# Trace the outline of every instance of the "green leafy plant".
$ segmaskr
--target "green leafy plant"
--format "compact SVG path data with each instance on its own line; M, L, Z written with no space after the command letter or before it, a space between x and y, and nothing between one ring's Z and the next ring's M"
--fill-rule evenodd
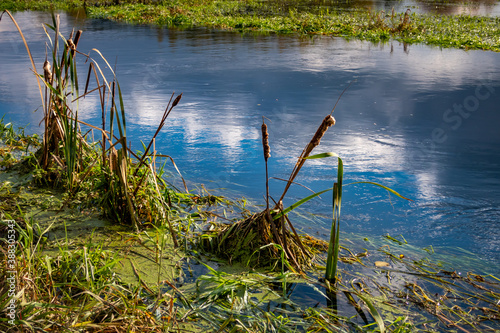
M125 110L122 91L111 65L98 50L92 49L92 55L97 54L96 58L81 52L77 48L83 31L72 32L67 40L60 32L59 15L53 15L52 24L44 27L48 40L48 46L50 50L50 60L46 57L43 68L43 74L38 74L30 49L19 26L9 11L5 11L1 14L7 14L15 25L24 43L37 79L40 97L42 102L44 131L41 149L36 153L37 159L35 165L37 178L52 186L62 186L69 190L69 201L84 189L87 193L88 201L97 200L105 215L113 220L132 224L137 230L141 222L170 223L164 208L168 206L162 193L168 185L157 175L156 162L157 156L170 159L175 169L180 173L171 156L159 155L151 148L159 132L163 127L168 116L181 99L182 95L172 95L156 132L144 152L139 157L128 148ZM97 127L79 120L78 109L81 100L91 93L98 94L102 116L102 127ZM77 69L77 59L82 59L89 64L83 93L79 90L82 82ZM101 135L101 141L90 140L87 134L92 131L98 131ZM104 63L109 72L101 71L100 61ZM4 136L10 133L7 127L3 127ZM81 126L90 128L89 132L82 132ZM175 238L174 231L170 225L171 236ZM47 31L54 31L53 38ZM100 152L95 148L100 146Z
M403 199L412 201L397 192L385 186L375 182L364 181L360 182L356 182L344 185L343 180L344 173L343 170L343 160L335 153L328 152L330 153L322 153L307 157L306 159L315 159L332 157L336 157L338 162L337 173L337 180L334 184L333 188L328 189L314 194L301 200L294 205L292 209L303 203L304 203L317 196L328 191L333 191L333 201L332 205L333 209L333 214L331 230L327 257L327 261L325 277L328 281L335 283L337 278L337 272L338 258L340 246L339 240L340 226L340 215L342 199L342 190L344 186L356 184L371 184L382 188Z

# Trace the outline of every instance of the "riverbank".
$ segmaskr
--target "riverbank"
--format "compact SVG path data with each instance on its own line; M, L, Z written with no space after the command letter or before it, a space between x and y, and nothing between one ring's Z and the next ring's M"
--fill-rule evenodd
M0 239L2 243L0 281L0 330L5 332L66 331L144 331L159 332L180 331L277 332L316 331L401 332L467 330L493 331L499 327L499 280L491 274L472 273L485 265L468 253L460 253L450 265L449 256L437 254L431 246L423 249L407 243L403 236L372 237L340 233L339 268L331 284L325 280L326 243L307 235L301 235L302 244L314 248L306 265L293 265L281 245L271 243L241 257L222 258L206 250L206 243L218 249L225 238L218 230L234 230L235 224L256 215L237 202L216 196L185 182L173 159L156 151L155 139L165 124L170 113L181 102L182 95L172 94L154 135L136 152L127 138L124 98L115 74L103 56L93 58L77 49L81 32L72 33L68 39L59 38L59 18L54 16L52 61L44 64L43 75L38 76L43 115L43 139L15 130L13 125L0 122ZM89 124L80 120L74 101L90 94L99 95L102 123ZM75 63L80 60L90 64L88 74L78 80ZM267 223L287 232L283 221L281 226L271 220ZM274 256L258 261L270 250ZM250 235L266 236L259 229ZM317 133L326 132L323 122ZM320 143L317 135L311 146ZM284 209L284 214L300 202ZM329 127L335 121L328 115ZM242 237L248 243L256 238ZM172 184L175 176L179 187Z
M500 296L500 279L490 275L479 275L472 272L474 266L482 266L470 254L462 253L450 264L452 257L435 253L432 247L421 249L408 244L403 237L365 238L361 235L343 235L341 239L339 278L337 287L333 290L326 286L322 278L326 253L318 254L315 267L302 274L282 268L254 268L220 259L199 249L197 239L208 236L203 231L220 225L210 218L219 215L218 206L228 213L231 208L229 201L211 199L200 200L204 195L192 195L194 200L177 201L169 211L176 215L175 228L179 245L175 246L169 229L165 226L143 225L138 232L132 231L129 225L117 224L103 217L102 207L85 205L87 196L70 197L68 191L40 184L36 170L29 166L35 157L25 148L29 145L37 149L38 138L15 133L12 125L1 123L0 128L1 157L0 186L1 248L8 249L8 235L13 234L16 254L12 262L6 249L0 255L1 265L14 265L2 271L0 279L0 329L5 332L48 330L74 332L85 331L106 332L113 329L146 330L152 332L189 331L193 332L210 331L292 332L301 331L348 332L440 332L452 329L488 332L500 328L500 310L495 302ZM14 299L8 291L11 286L17 295Z
M282 7L276 4L252 0L244 1L195 0L185 1L178 0L166 2L146 1L150 4L126 3L120 0L120 5L110 5L112 2L94 1L87 1L85 11L89 18L114 20L136 24L154 24L160 26L183 28L192 27L202 27L235 31L246 33L266 33L312 35L319 34L379 42L394 40L410 44L419 43L447 48L474 49L500 51L500 18L462 15L453 15L449 16L413 13L409 10L401 13L387 12L373 12L361 9L330 11L326 10L313 13ZM24 0L18 2L0 1L0 8L15 10L46 10L50 9L73 10L83 7L83 1L71 1L39 2Z

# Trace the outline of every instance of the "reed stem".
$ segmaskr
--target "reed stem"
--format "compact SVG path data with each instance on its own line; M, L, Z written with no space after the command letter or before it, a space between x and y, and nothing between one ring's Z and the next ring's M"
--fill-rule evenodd
M333 116L329 113L324 119L311 140L307 145L299 157L297 162L293 170L282 194L278 202L282 201L288 190L291 185L305 162L305 158L307 158L313 150L313 149L319 145L322 138L326 132L331 126L335 125L335 120Z

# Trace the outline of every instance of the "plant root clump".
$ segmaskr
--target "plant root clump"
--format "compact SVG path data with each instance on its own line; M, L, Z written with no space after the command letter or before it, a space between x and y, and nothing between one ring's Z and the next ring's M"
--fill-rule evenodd
M204 250L214 254L219 258L229 260L230 263L239 262L251 267L269 267L280 270L283 264L289 269L300 272L313 266L316 253L324 251L324 245L317 241L313 241L288 230L283 223L273 219L273 211L264 210L236 223L217 225L209 232L202 235L200 245Z

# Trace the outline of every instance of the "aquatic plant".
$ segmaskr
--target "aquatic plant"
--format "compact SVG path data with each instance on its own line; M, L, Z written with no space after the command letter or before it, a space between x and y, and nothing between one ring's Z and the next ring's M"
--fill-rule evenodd
M46 57L43 68L43 74L36 74L42 104L44 129L42 147L36 154L37 160L35 164L37 179L52 186L62 186L68 189L72 197L85 188L88 195L87 201L93 199L98 201L106 216L117 221L129 223L136 228L147 219L152 222L152 216L161 224L169 222L165 209L168 205L162 193L166 184L159 179L156 166L156 158L169 158L178 172L172 157L160 155L150 149L158 133L162 129L169 114L180 101L182 94L176 96L172 95L156 132L146 149L139 156L128 148L124 104L121 90L112 67L98 50L93 50L97 55L97 59L76 49L83 31L72 32L67 40L60 33L59 15L55 15L49 28L55 32L52 39L47 31L51 60ZM99 127L80 121L78 117L79 103L91 93L98 94L103 124ZM89 63L88 72L84 80L85 84L84 91L80 94L81 79L78 72L76 63L79 56ZM5 11L15 24L24 43L35 73L38 73L28 45L21 30L10 13ZM103 61L110 73L111 79L102 71L98 60ZM100 132L101 140L95 142L89 138L94 138L93 131ZM82 125L91 129L85 133L81 129ZM173 237L175 237L173 228L170 228ZM94 148L100 146L100 153Z
M304 149L295 166L278 201L269 196L269 177L267 165L267 161L270 157L270 148L267 131L267 126L263 121L262 130L263 149L266 168L266 210L256 213L236 223L227 225L219 229L210 231L210 235L201 238L201 244L205 249L231 261L246 261L254 266L264 266L268 265L275 266L281 261L283 265L282 254L288 263L287 268L301 272L306 267L312 267L313 253L319 253L312 246L306 246L286 214L298 205L293 205L284 210L282 203L283 199L312 150L320 144L321 139L329 128L335 124L335 119L329 114L323 120L311 140ZM275 208L270 209L269 199L273 200ZM253 254L258 251L258 255Z
M29 0L0 0L0 9L19 10L85 9L87 16L93 18L101 18L140 24L156 24L160 26L181 27L204 27L252 33L263 33L323 35L339 36L349 39L354 38L376 42L384 42L392 39L409 44L420 43L449 48L476 49L500 51L500 42L498 38L500 23L500 17L487 17L464 15L442 15L411 13L407 10L401 13L378 11L371 11L360 9L345 11L340 8L336 10L298 10L294 7L284 6L279 2L265 2L256 0L236 1L208 0L172 1L148 1L122 0L117 4L111 1L97 0L74 0L70 1L54 0L33 1Z
M141 292L139 288L123 283L115 272L116 266L121 259L116 251L105 249L103 242L93 242L92 236L83 244L77 244L66 236L59 240L51 241L50 247L45 236L52 231L54 223L43 229L34 219L26 219L16 216L16 272L15 276L17 292L16 298L24 301L17 301L15 326L10 325L4 320L0 321L0 331L5 332L20 331L24 332L53 331L78 332L84 331L100 331L112 328L128 327L135 330L144 330L152 332L160 332L158 325L148 312L148 307L139 296ZM6 274L2 269L0 287L0 311L2 318L7 318L5 308L11 298L6 290ZM161 302L169 303L171 297L167 295L162 295ZM2 222L0 229L5 228ZM5 258L3 251L0 257ZM22 216L24 212L17 212Z
M383 42L392 39L410 44L417 43L446 47L500 51L500 41L498 37L500 29L500 17L478 17L466 15L439 15L410 13L409 9L401 13L378 11L370 11L358 9L349 11L338 10L308 11L299 11L294 8L283 9L279 2L265 2L254 0L240 1L194 0L192 1L174 1L155 4L144 4L126 3L119 6L94 6L89 2L86 10L89 17L102 18L141 24L156 24L162 26L189 27L205 27L253 33L306 34L312 35L317 34L354 38L376 42Z

